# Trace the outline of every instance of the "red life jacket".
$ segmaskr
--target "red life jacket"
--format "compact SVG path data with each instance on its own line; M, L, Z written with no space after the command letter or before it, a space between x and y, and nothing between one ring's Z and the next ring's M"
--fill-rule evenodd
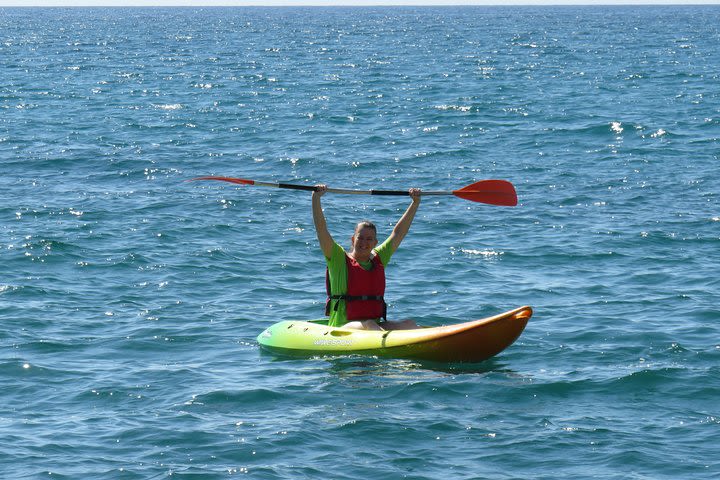
M373 256L371 270L366 270L352 257L345 255L348 275L347 284L347 295L333 295L330 289L329 275L326 270L326 288L328 296L326 303L326 315L329 315L331 300L345 300L347 321L386 318L386 304L383 297L385 289L385 276L384 267L378 255ZM336 309L339 302L335 302Z

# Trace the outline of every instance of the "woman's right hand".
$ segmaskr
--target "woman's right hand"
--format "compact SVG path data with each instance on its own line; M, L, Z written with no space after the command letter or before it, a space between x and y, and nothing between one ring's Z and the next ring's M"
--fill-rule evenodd
M316 184L315 187L316 189L313 193L313 195L318 195L316 196L320 197L326 193L328 188L327 185L323 184Z

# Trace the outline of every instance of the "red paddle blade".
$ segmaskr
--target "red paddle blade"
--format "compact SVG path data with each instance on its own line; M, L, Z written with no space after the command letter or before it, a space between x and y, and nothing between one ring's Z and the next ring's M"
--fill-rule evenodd
M232 183L241 184L254 185L256 181L244 179L231 177L215 176L205 176L203 177L192 178L193 181L198 180L215 180L228 182Z
M516 206L518 202L517 195L514 186L510 182L503 180L482 180L452 192L456 196L468 200L483 203L501 206Z

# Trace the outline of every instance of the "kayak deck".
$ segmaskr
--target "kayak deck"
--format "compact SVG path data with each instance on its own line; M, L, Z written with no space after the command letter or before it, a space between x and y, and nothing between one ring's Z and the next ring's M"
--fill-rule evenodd
M356 354L446 362L479 362L494 356L509 346L520 336L532 314L532 307L524 306L495 316L453 325L434 327L424 327L408 330L370 331L327 326L327 321L281 321L269 327L258 336L258 341L262 348L273 353L296 356L337 355Z

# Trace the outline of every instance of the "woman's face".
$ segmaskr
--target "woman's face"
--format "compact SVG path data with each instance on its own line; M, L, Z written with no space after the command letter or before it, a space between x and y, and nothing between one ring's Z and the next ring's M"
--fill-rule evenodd
M369 254L378 243L375 231L369 227L361 227L356 229L355 233L351 240L353 248L356 253L365 253Z

